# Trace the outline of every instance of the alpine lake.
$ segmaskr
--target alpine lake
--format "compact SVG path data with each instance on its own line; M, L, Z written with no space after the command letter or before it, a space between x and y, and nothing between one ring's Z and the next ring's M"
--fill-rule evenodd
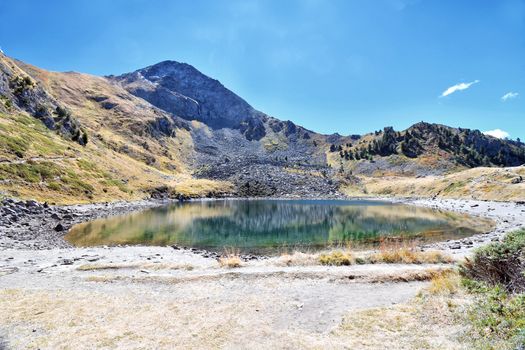
M267 255L275 255L289 251L315 251L333 247L343 246L358 249L370 249L386 240L421 244L462 238L489 231L492 227L492 221L459 213L381 201L361 200L323 200L235 199L231 200L207 200L182 202L119 216L95 220L75 225L64 238L73 245L79 247L130 245L178 246L220 252L231 249L244 253Z

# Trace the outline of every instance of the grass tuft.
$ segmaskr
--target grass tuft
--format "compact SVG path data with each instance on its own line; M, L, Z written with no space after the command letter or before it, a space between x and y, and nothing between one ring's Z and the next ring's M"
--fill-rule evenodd
M242 261L239 254L239 251L234 249L227 249L224 255L218 259L218 264L219 262L220 267L233 268L237 268L242 266Z
M322 253L319 257L319 262L323 265L341 266L345 266L352 265L355 261L354 257L353 257L352 253L346 251L337 250L327 253Z
M449 295L457 293L460 287L461 278L457 272L453 270L443 270L438 272L432 277L430 286L428 289L431 294L438 295Z
M438 251L421 251L414 245L395 243L386 241L382 241L378 252L370 256L369 259L371 263L393 263L416 264L421 264L425 263L430 264L445 263L445 264L454 262L454 260L451 256Z

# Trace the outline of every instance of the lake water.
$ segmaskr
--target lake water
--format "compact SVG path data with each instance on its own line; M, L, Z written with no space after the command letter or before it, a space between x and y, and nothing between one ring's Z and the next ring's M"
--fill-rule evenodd
M489 221L457 213L378 201L348 200L214 200L177 203L162 207L110 218L96 220L74 226L65 238L75 246L124 245L174 245L220 251L233 248L242 253L275 254L288 250L317 250L331 246L346 245L366 249L378 244L383 239L425 242L430 242L461 238L489 230L492 225Z

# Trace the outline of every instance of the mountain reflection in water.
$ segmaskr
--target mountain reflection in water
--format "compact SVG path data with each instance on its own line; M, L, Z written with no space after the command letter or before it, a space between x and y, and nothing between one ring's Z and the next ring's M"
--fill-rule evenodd
M372 201L312 200L218 200L179 203L116 217L96 220L74 226L65 238L75 246L118 245L176 245L222 251L226 247L238 248L242 252L273 254L282 249L304 249L315 250L334 245L347 245L368 248L378 243L382 237L429 242L461 238L489 230L492 225L490 221L462 214L412 206Z

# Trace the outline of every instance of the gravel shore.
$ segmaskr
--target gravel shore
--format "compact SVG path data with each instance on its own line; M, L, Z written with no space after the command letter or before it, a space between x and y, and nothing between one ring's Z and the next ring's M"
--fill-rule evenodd
M457 240L449 240L445 242L433 243L422 248L428 248L444 250L455 255L466 255L474 248L494 241L498 241L507 233L525 227L525 203L521 202L504 202L484 201L457 199L413 199L409 200L399 200L406 204L421 206L444 210L453 211L490 219L495 222L495 229L489 232Z

